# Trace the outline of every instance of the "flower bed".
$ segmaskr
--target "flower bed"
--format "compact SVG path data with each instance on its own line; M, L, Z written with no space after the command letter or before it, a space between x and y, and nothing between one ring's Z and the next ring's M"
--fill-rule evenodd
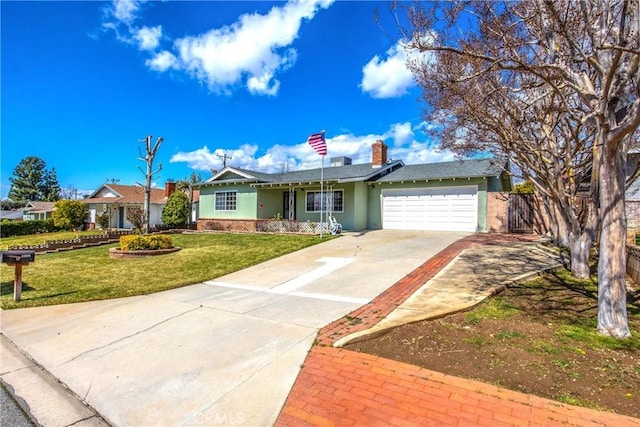
M113 248L109 249L109 257L118 259L139 258L167 254L179 251L182 247L176 247L165 249L143 250L123 250L120 248Z
M161 255L176 252L182 248L173 246L172 237L165 235L131 235L120 237L120 247L108 249L110 258L139 258L143 257Z

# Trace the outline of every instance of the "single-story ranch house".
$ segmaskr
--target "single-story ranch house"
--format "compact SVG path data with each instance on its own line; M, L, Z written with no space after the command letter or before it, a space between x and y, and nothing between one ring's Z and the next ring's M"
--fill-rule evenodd
M22 219L26 221L31 220L42 220L49 219L53 218L53 212L55 211L54 202L38 201L28 201L26 205L23 209Z
M87 198L80 201L89 204L89 209L88 228L95 228L96 220L96 215L108 214L110 218L110 228L128 229L133 228L132 224L126 219L128 209L135 208L143 209L144 203L144 188L140 186L135 186L112 184L103 184ZM157 225L162 224L161 218L162 212L168 197L172 192L176 190L176 183L169 181L165 183L165 188L152 188L150 196L150 225Z
M352 165L350 159L345 157L332 158L329 167L281 173L266 173L231 167L227 167L199 185L200 191L198 230L236 230L255 231L258 220L275 218L319 222L321 205L342 224L344 230L387 229L470 231L487 231L487 194L493 192L511 191L512 183L506 160L491 159L454 161L428 164L406 165L400 160L387 160L387 146L379 140L372 144L372 163ZM324 199L321 194L321 173L323 177Z

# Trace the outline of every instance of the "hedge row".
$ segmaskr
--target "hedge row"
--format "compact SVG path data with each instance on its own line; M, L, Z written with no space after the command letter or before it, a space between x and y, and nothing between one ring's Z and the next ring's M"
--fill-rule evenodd
M3 221L0 225L0 237L7 237L27 235L59 231L61 228L54 226L54 219L48 219L44 220L13 221Z
M174 247L171 237L166 235L126 235L120 237L119 241L120 243L120 248L122 251L137 250L146 250L169 249Z

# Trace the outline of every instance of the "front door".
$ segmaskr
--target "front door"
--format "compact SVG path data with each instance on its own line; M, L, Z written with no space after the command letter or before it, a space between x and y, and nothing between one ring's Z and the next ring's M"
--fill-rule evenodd
M283 192L283 219L290 220L292 221L296 219L296 208L295 210L296 202L296 195L295 190L291 189L291 190Z
M119 207L118 214L118 228L124 228L124 223L125 213L124 215L125 208L123 207Z

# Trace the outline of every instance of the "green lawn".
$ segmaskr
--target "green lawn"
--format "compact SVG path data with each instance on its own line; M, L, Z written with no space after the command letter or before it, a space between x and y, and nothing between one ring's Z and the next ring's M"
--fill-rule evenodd
M146 294L206 281L327 240L332 237L327 236L321 239L317 236L258 234L182 234L172 235L174 244L181 247L180 251L170 254L137 259L113 259L108 256L108 249L118 245L114 244L51 254L37 254L35 262L23 268L23 285L22 300L18 302L13 301L13 282L14 268L1 264L0 269L1 290L0 307L6 309L59 304Z

